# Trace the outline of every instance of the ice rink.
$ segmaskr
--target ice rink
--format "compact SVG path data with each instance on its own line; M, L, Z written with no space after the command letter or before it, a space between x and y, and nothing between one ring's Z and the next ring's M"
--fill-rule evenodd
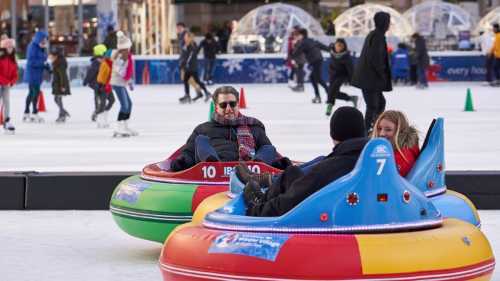
M72 118L65 124L56 124L57 110L49 89L44 89L48 112L42 114L46 121L42 124L21 123L27 89L21 87L11 91L12 117L17 130L16 136L0 134L0 171L139 171L145 164L161 160L183 144L195 126L208 118L208 104L201 102L189 105L179 105L177 99L183 94L181 85L169 86L137 86L132 94L133 108L130 126L141 133L138 137L119 139L112 138L112 129L97 129L95 123L90 122L90 115L93 109L93 93L88 88L72 88L73 94L63 100ZM0 211L0 281L118 280L123 281L162 280L157 262L161 248L160 244L144 241L129 236L117 228L108 211ZM500 170L500 89L487 87L477 83L434 83L429 90L417 90L412 87L397 87L393 92L386 94L387 108L403 110L421 132L421 142L433 117L445 117L446 156L447 170ZM325 104L311 105L312 89L308 84L305 93L293 93L283 84L261 85L233 85L244 88L248 106L244 113L262 119L271 140L282 154L296 160L305 160L330 152L329 123L324 114ZM500 211L480 211L484 230L498 258L500 254ZM466 91L470 86L474 100L475 112L463 112ZM115 120L119 106L117 100L109 119ZM360 91L351 87L345 87L346 93L360 95ZM492 280L500 281L500 275L497 269ZM364 113L364 101L360 99L360 108ZM336 107L348 104L338 100Z
M72 116L66 124L56 124L57 109L49 89L45 89L45 97L48 113L40 113L47 121L43 124L26 124L21 122L27 88L14 89L11 94L12 115L17 131L15 136L0 135L0 154L3 160L0 164L0 171L34 170L39 171L139 171L145 164L161 160L181 146L197 124L207 120L209 105L201 102L189 105L179 105L178 99L183 93L182 85L158 86L139 86L131 93L133 104L130 126L139 132L141 136L125 139L112 139L112 129L97 129L95 123L90 122L90 116L93 109L93 92L87 88L73 88L71 96L64 98L64 103ZM412 87L396 87L394 91L386 94L388 109L399 109L404 111L421 132L421 142L433 117L445 117L446 156L447 170L500 170L500 89L483 86L479 83L433 83L429 90L417 90ZM312 87L307 84L305 93L291 92L285 84L261 84L257 85L234 85L238 88L244 87L248 106L244 113L258 118L264 122L269 137L281 153L297 160L308 160L320 154L327 154L331 147L329 136L329 119L324 116L325 104L311 104ZM471 88L476 112L463 112L467 86ZM119 106L117 101L110 114L110 121L115 120ZM350 94L360 95L360 90L346 86L345 91ZM364 113L364 102L361 97L359 107ZM338 100L337 106L348 104Z
M161 281L162 279L157 262L161 249L161 244L140 240L129 236L123 232L115 225L109 212L100 211L0 211L0 280L7 281ZM479 211L483 224L482 229L488 238L493 248L496 257L500 256L500 211ZM492 280L496 281L500 280L498 265Z

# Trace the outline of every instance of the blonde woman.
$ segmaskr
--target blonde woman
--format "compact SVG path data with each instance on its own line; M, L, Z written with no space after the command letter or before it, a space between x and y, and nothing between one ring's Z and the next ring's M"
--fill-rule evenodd
M413 166L420 152L419 149L419 141L418 132L415 127L410 125L404 113L394 110L386 110L378 118L375 123L372 137L383 137L390 141L393 147L396 162L399 174L404 177L406 176Z

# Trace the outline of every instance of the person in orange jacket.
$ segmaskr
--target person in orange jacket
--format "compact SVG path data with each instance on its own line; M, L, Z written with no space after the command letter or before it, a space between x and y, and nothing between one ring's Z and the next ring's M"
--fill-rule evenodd
M494 59L494 74L493 76L494 80L492 83L493 86L500 86L500 26L498 23L494 23L493 26L493 31L495 35L494 43L490 52L491 54Z
M415 163L420 153L418 132L415 127L410 125L404 113L400 111L392 110L387 110L382 113L375 122L372 136L373 138L382 137L390 141L393 147L397 167L399 174L403 177L407 175Z

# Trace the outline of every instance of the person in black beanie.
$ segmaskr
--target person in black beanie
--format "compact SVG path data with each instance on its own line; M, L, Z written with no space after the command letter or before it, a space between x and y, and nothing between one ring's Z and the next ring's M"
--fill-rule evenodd
M388 30L390 25L390 14L385 12L377 12L374 17L375 29L369 33L365 39L363 47L359 58L356 64L351 83L354 86L362 90L364 100L366 104L365 123L367 130L371 130L373 124L377 118L385 109L386 101L382 91L392 91L392 82L390 65L385 34Z
M296 166L289 166L268 186L264 186L262 182L256 180L252 175L246 184L243 192L243 196L247 206L246 215L263 217L270 216L280 216L286 213L312 194L339 178L347 174L353 169L362 150L367 142L364 119L362 113L355 108L346 106L338 108L331 117L330 124L330 135L335 145L332 152L327 156L316 162L307 169ZM263 187L269 187L265 193L261 191Z

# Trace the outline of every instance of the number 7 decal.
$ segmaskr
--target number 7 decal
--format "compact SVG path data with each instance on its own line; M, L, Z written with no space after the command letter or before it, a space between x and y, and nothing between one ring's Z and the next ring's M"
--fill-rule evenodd
M378 169L376 174L377 176L381 175L381 174L386 162L386 159L385 158L381 158L376 160L377 164L379 164Z

